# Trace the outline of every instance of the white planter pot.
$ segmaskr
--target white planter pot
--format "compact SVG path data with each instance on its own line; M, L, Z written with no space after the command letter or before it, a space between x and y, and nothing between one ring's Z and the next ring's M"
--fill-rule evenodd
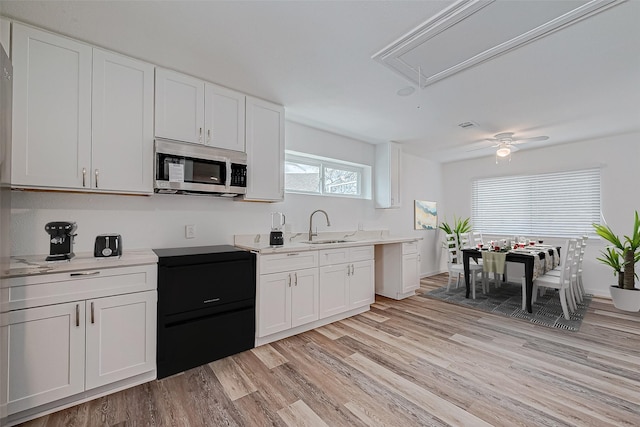
M627 289L623 289L615 286L611 286L610 289L611 296L615 307L621 310L627 311L636 312L640 311L640 289L637 288L633 290Z

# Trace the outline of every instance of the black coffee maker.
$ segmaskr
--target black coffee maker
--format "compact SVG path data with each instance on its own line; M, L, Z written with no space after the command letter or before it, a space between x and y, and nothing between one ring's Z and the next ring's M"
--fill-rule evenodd
M73 248L74 239L77 226L75 222L68 222L61 221L57 222L50 222L45 225L45 230L50 236L50 254L46 259L46 261L50 261L69 260L74 257Z

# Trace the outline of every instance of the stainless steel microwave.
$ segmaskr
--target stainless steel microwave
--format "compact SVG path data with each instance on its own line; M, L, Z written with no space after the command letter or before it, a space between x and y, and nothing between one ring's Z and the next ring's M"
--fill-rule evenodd
M155 156L154 177L154 191L158 193L207 194L232 197L246 193L247 163L246 153L190 143L185 143L156 139L154 148Z

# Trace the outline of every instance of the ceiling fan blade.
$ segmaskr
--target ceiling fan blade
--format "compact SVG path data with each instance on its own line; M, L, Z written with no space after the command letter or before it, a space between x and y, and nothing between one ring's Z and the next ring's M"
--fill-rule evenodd
M477 150L489 149L498 147L497 143L496 145L492 145L488 146L487 145L473 148L466 150L466 152L479 151Z
M521 138L512 141L513 144L518 144L526 142L543 141L547 140L550 138L547 136L537 136L539 137Z

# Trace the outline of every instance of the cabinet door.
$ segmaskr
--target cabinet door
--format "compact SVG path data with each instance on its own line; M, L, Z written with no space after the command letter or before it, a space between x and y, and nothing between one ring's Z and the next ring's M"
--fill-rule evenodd
M156 291L145 292L109 297L86 301L86 386L87 390L153 370L156 365Z
M7 56L10 56L10 21L0 16L0 43L4 49Z
M72 188L89 188L88 175L91 169L91 83L92 47L68 39L18 24L13 23L12 59L14 70L13 115L12 185L21 186Z
M292 278L289 272L260 275L257 293L257 333L259 337L267 336L274 333L291 328L291 292Z
M207 83L205 86L205 144L211 146L245 152L245 95L226 88Z
M419 288L419 282L420 278L419 269L419 254L412 254L402 255L402 293L417 289Z
M349 308L354 308L372 304L375 299L374 266L374 260L357 262L352 264L349 286Z
M116 54L94 49L93 56L92 147L92 167L91 176L92 188L107 190L129 192L152 193L153 157L153 93L154 69L152 65Z
M320 284L319 301L320 305L319 318L323 318L346 311L349 307L348 281L350 272L351 264L337 264L339 265L326 266L320 267Z
M401 206L400 182L401 160L401 148L399 144L393 143L385 143L376 145L375 177L375 208L397 208Z
M267 201L282 201L284 197L284 107L247 96L246 103L246 135L247 167L247 191L244 200Z
M82 392L84 388L84 351L85 343L84 302L61 304L15 311L8 313L8 326L3 327L3 334L8 343L8 357L3 357L3 363L7 363L8 378L7 382L8 392L8 413L12 414Z
M156 69L155 118L155 136L164 138L193 143L204 143L204 116L205 100L204 82L193 77L163 69Z
M319 283L318 269L312 269L301 270L290 273L293 277L293 284L291 288L291 313L292 327L294 327L317 320L319 317Z

